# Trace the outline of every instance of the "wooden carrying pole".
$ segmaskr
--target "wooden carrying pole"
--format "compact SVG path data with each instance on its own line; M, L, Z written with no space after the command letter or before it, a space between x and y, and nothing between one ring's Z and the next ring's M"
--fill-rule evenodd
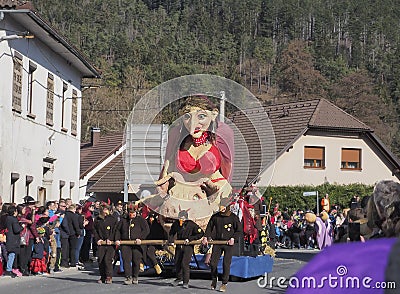
M167 245L170 243L166 240L141 240L140 246L141 245ZM218 240L214 240L212 241L208 241L208 244L213 245L226 245L228 241ZM137 245L137 244L136 240L121 240L119 245ZM188 245L199 245L201 244L201 240L197 240L193 241L189 241ZM173 243L176 245L184 245L184 240L175 240ZM106 241L102 241L100 245L107 245ZM112 240L111 244L113 245L116 243Z
M224 240L214 240L212 241L208 241L208 244L213 245L226 245L228 241L229 240L224 241ZM190 240L189 245L199 245L201 244L201 240L196 240L195 241L191 241ZM184 240L176 240L175 239L174 244L178 245L182 245L184 244Z

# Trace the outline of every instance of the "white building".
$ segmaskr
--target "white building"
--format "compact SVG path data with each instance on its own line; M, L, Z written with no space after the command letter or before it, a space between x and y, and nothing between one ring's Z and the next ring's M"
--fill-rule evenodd
M81 119L81 81L83 77L99 77L99 73L79 51L58 33L37 14L30 5L15 7L15 1L0 1L0 160L0 194L5 202L21 202L24 196L29 195L43 203L47 200L71 197L76 202L79 197L79 182Z
M284 186L334 184L346 184L359 183L369 185L375 185L378 181L388 179L399 182L400 176L400 161L379 139L371 128L325 99L318 99L270 106L260 109L253 109L232 115L232 122L240 130L241 136L236 133L235 140L235 155L233 185L238 187L246 178L248 183L257 182L257 186ZM269 122L263 121L264 127L261 132L255 131L253 127L245 118L250 116L256 121L260 121L264 113L268 114Z

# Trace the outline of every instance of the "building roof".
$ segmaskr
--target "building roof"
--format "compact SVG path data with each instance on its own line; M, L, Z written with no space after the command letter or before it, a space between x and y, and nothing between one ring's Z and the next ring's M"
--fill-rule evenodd
M124 190L124 185L125 175L122 155L120 154L117 156L91 178L90 181L95 181L95 184L91 186L88 190L88 192L109 193L119 193Z
M81 155L80 166L80 178L83 178L85 176L96 167L122 147L123 143L124 133L116 133L108 135L104 136L101 136L98 142L94 145L91 143L86 143L81 145L81 150L80 157Z
M318 103L313 114L308 124L309 127L320 128L339 129L343 129L355 131L372 131L372 129L368 126L354 117L347 113L343 110L330 102L324 99L316 100Z
M264 170L278 157L284 152L290 148L297 139L311 129L317 129L332 130L346 132L373 132L373 130L365 124L325 99L317 99L313 100L267 106L261 109L250 109L234 113L230 118L232 122L239 130L245 139L244 141L240 139L240 135L235 131L235 154L233 184L243 181L243 175L247 175L247 183L253 182L260 174ZM252 121L265 121L265 114L267 113L273 132L257 132L248 119L251 116ZM275 142L275 147L271 142L269 148L262 148L261 142L270 142L273 138L265 138L265 136L274 136ZM243 154L251 154L248 163L244 159ZM268 129L266 121L264 123Z
M35 38L40 40L56 53L64 58L69 63L77 69L83 74L83 77L92 78L100 78L100 73L79 50L42 18L38 12L34 10L33 5L29 2L24 3L26 4L21 5L20 1L4 0L0 0L0 12L6 14L29 30L29 33L34 35Z
M234 173L232 181L233 187L244 183L243 175L247 175L247 182L251 183L277 158L291 147L298 138L310 130L334 131L344 133L363 134L379 148L390 163L395 167L400 168L400 161L391 152L373 133L371 128L325 99L317 99L306 101L267 106L261 109L250 109L235 113L230 116L230 123L235 125L235 144ZM122 155L118 156L89 180L98 182L90 188L89 192L122 192L125 176ZM97 147L90 152L83 147L81 154L81 178L83 170L91 168L97 165L116 150L122 146L123 134L110 135L101 137ZM262 126L256 131L253 122L263 121ZM270 122L265 121L266 112ZM267 143L267 148L261 147Z

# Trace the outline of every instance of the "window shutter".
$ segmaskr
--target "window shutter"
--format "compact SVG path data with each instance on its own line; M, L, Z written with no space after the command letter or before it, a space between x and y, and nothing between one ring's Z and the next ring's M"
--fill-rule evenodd
M310 159L323 160L324 158L324 147L305 147L304 152L304 158L306 159Z
M359 162L360 160L360 149L342 149L342 162Z

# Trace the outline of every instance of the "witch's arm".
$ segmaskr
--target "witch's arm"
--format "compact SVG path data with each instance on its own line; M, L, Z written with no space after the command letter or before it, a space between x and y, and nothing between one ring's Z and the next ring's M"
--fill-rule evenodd
M165 160L165 162L159 178L159 180L155 181L155 183L157 186L157 190L161 197L165 197L167 195L169 187L169 180L171 179L171 175L168 174L169 162L169 160Z

